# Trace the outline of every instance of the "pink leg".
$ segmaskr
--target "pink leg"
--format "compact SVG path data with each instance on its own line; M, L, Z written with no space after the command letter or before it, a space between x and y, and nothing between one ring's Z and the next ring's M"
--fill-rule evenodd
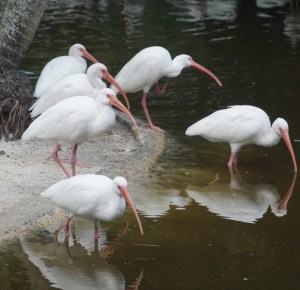
M85 168L89 168L93 165L91 163L79 162L76 161L76 166ZM66 163L71 164L71 160L67 159L61 159L62 162Z
M94 224L94 240L97 241L98 241L99 233L98 225L98 221L95 221Z
M235 166L237 166L237 152L234 157L233 164Z
M237 166L237 153L232 153L229 160L228 164L229 170L233 170L233 167L236 166Z
M60 147L61 149L61 145L56 145L55 150L53 151L56 151L56 155L57 153L57 152L61 150ZM48 161L52 158L54 157L52 156L54 152L53 153L47 158Z
M63 227L64 227L65 236L68 238L69 238L69 224L71 220L73 217L74 216L69 216L66 220Z
M75 172L75 165L79 167L84 167L88 168L91 167L91 164L87 163L81 163L77 162L76 157L76 155L78 144L72 144L72 155L71 160L60 160L65 162L71 164L72 168L72 176L76 175ZM74 163L74 167L73 165Z
M147 119L148 125L151 129L159 131L163 131L163 130L156 126L154 126L151 120L149 113L148 113L146 101L147 93L144 93L143 95L142 102L142 106Z
M158 82L157 82L155 87L157 95L162 96L164 93L169 83L169 80L171 79L167 78L164 83L161 89L159 87Z
M54 150L48 159L53 158L65 173L68 176L66 177L70 177L70 176L67 170L62 163L58 157L58 152L60 149L60 145L56 145L55 149Z
M78 144L72 144L72 151L71 162L72 172L72 176L75 176L76 174L76 168L75 170L76 162L76 155Z

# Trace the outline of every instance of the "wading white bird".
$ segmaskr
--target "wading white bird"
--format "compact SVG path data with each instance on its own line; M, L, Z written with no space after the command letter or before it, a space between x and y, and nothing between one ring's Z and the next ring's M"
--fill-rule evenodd
M219 86L222 85L218 78L210 71L194 61L191 56L183 54L177 56L172 60L170 53L165 48L158 46L152 46L154 47L149 47L142 50L138 53L128 62L125 65L120 71L115 78L126 93L133 93L143 90L142 106L146 116L149 127L155 130L162 130L158 127L153 125L147 109L146 101L147 93L154 84L156 85L156 91L158 95L162 95L166 88L171 77L176 77L181 74L182 69L189 67L195 68L206 73L216 81ZM168 77L160 90L158 85L158 80L163 77ZM114 91L118 93L118 88L111 86Z
M48 189L40 194L45 197L51 198L54 202L65 210L69 212L69 216L64 223L64 228L66 236L69 236L68 229L69 223L73 216L78 216L89 219L93 219L95 222L95 231L94 236L96 240L98 237L98 225L99 221L111 221L123 215L127 202L134 214L137 220L141 234L143 235L143 228L137 212L128 191L128 183L124 177L115 177L113 180L103 175L89 174L83 175L74 176L68 179L62 180L49 187Z
M136 127L136 123L133 117L123 104L117 98L114 92L111 89L107 88L99 91L95 99L85 96L77 96L68 98L61 101L47 110L31 123L27 130L22 135L22 140L29 140L35 138L49 141L57 145L50 157L54 159L69 178L70 176L68 172L57 155L61 145L66 144L72 144L72 151L71 164L73 177L76 173L75 169L76 161L76 156L77 146L90 138L96 137L111 127L115 122L116 118L116 114L111 105L114 105L129 116Z
M125 100L129 109L129 103L126 95L122 89L112 76L109 73L106 66L100 63L95 63L88 68L87 73L76 73L67 76L62 79L56 83L47 91L33 104L29 110L32 118L36 117L60 101L67 98L80 95L93 97L96 96L98 90L108 87L102 80L102 78L113 84L117 87L122 94Z
M290 140L288 131L289 131L288 123L283 118L278 118L271 124L268 115L262 110L254 106L246 105L236 105L225 109L219 110L204 118L192 125L186 130L185 134L189 136L199 135L212 142L226 142L230 144L231 150L231 155L227 166L230 168L237 164L237 153L244 145L253 144L268 147L274 146L279 142L281 137L283 138L290 152L294 165L294 171L297 172L297 165L294 152Z
M60 56L53 59L46 64L43 69L40 75L36 84L34 95L37 98L39 98L46 92L56 83L68 75L76 73L85 73L87 68L87 63L84 57L95 63L98 62L91 54L87 52L86 48L80 44L75 44L70 47L68 56Z

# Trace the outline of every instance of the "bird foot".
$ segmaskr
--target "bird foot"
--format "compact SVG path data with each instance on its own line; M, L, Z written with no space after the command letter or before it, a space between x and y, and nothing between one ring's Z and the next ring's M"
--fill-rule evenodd
M75 165L79 167L88 168L89 168L93 165L90 163L78 162L76 161ZM62 162L70 164L72 163L71 160L67 159L61 159Z
M55 159L52 153L48 158L45 159L48 161L50 161L52 158Z
M55 157L58 151L61 151L61 148L59 147L57 145L56 149L57 149L56 152L56 154L55 151L46 159L48 161L53 158L54 160L55 158ZM58 147L58 150L57 148Z
M149 128L154 130L157 131L162 132L166 132L164 130L152 124L148 124L147 127L149 127Z

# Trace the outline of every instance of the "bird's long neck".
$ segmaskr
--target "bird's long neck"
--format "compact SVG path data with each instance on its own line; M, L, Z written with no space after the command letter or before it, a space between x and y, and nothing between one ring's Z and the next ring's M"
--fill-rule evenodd
M102 103L100 97L96 98L96 105L98 112L97 119L97 123L100 123L102 128L104 129L104 131L110 127L115 123L116 118L116 114L114 110L111 105Z
M87 68L87 62L85 58L81 56L77 55L73 55L73 56L82 66L86 66Z
M261 146L270 147L275 145L278 144L281 138L281 135L277 133L276 132L274 129L274 124L273 124L269 131L270 132L265 133L257 140L256 144Z
M105 83L102 80L100 76L94 75L88 75L88 78L93 87L97 89L102 89L107 87Z
M169 77L176 77L181 73L182 69L186 67L187 66L183 63L181 58L179 57L181 56L176 56L164 70L164 76Z

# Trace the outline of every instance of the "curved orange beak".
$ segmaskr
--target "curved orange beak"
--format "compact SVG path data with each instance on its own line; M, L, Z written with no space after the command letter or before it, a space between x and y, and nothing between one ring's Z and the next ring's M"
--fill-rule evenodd
M287 146L292 158L294 166L294 172L297 172L297 165L295 156L292 145L291 146L291 142L289 136L288 131L283 129L280 129L280 131L281 135Z
M92 55L85 50L82 52L82 56L90 60L91 62L96 63L98 62Z
M210 76L210 77L214 79L219 86L222 86L222 84L220 80L210 71L204 67L192 60L191 61L191 66L199 70L204 72Z
M109 100L111 104L115 106L126 114L127 114L134 124L137 129L137 125L136 122L134 118L126 107L119 101L115 95L109 94L111 95L108 95Z
M119 186L120 191L122 195L133 212L137 220L141 234L142 236L143 234L143 228L139 217L135 207L131 198L128 191L127 187L125 187Z
M130 105L127 97L124 91L114 78L113 78L107 71L103 73L103 78L112 84L117 88L124 98L126 102L128 110L130 110Z

